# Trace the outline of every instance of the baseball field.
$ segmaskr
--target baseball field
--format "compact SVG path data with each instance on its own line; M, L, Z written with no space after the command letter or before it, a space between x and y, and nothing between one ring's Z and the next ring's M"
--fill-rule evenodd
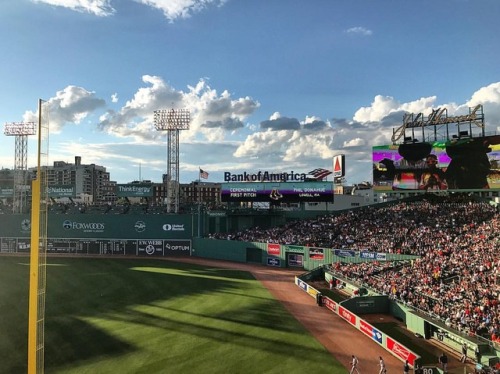
M345 373L345 365L341 365L249 272L204 266L187 263L154 260L101 258L48 258L45 324L45 373L285 373L324 372ZM29 257L0 257L0 373L25 373L27 365L27 334Z

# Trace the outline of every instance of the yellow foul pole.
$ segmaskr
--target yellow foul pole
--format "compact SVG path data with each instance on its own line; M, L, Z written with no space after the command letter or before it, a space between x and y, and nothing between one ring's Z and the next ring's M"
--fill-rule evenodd
M32 183L31 222L30 268L29 275L29 302L28 325L28 374L38 374L43 373L43 352L44 348L43 339L43 326L40 327L40 323L43 323L43 317L40 322L39 315L39 308L45 305L40 305L39 294L39 276L40 266L39 262L40 244L40 223L41 159L41 149L42 133L41 129L42 115L41 99L39 105L38 147L37 174L37 178ZM41 314L44 315L44 309Z

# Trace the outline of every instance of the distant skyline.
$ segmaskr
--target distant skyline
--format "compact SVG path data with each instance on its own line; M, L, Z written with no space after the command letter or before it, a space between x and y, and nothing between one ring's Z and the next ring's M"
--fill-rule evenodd
M161 109L188 109L191 114L190 129L180 132L180 182L187 183L198 179L200 168L209 173L208 182L223 182L223 172L264 171L306 173L317 168L332 169L332 157L343 153L346 158L346 179L349 184L372 180L371 146L390 144L392 129L400 126L405 112L429 114L435 108L446 107L450 116L463 114L477 104L483 104L487 133L500 133L500 27L498 23L500 0L429 0L398 2L386 0L269 0L264 2L232 0L7 0L0 2L0 46L2 53L0 76L0 124L37 120L37 99L47 100L50 107L50 166L55 161L74 163L75 156L81 156L84 164L94 163L105 167L118 184L140 179L160 182L167 168L166 133L154 130L153 111ZM0 145L0 168L14 168L14 137L4 135L2 130ZM28 167L36 167L36 137L30 137Z

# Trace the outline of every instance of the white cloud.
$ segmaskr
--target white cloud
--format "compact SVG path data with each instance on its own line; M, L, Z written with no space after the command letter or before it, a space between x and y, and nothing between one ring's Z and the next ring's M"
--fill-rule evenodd
M474 106L478 104L494 103L496 104L500 103L500 82L496 82L489 85L485 87L481 88L473 94L471 100L466 104L469 106Z
M115 9L111 5L109 0L31 0L36 3L40 3L67 8L75 11L93 14L102 17L111 15L115 13Z
M158 109L187 108L191 114L190 130L181 131L181 169L195 170L202 159L204 167L211 171L279 169L304 170L313 167L331 168L331 158L337 154L346 154L347 170L354 182L371 179L371 158L372 146L391 143L392 130L401 126L404 112L429 114L432 109L447 107L449 116L466 112L477 104L483 104L488 131L500 131L500 82L481 88L472 94L470 100L464 104L449 103L439 104L435 96L423 97L403 104L390 96L377 95L369 106L359 108L351 119L338 119L324 120L311 114L301 119L285 116L276 111L258 126L244 123L260 106L259 102L249 97L232 97L227 89L220 93L210 87L205 79L201 79L193 86L188 86L186 91L175 89L158 76L144 75L142 79L143 87L139 87L131 98L117 111L109 110L100 116L98 128L110 136L108 144L100 144L81 142L67 143L67 149L61 150L73 156L79 152L87 158L91 149L92 161L98 163L100 157L107 159L107 166L114 170L121 168L120 163L138 161L160 174L164 172L165 154L164 133L155 130L153 126L153 112ZM58 132L65 124L81 122L106 109L104 100L82 87L68 86L47 101L51 111L51 132ZM36 121L36 113L26 111L24 121Z
M270 116L269 120L275 120L281 117L281 114L279 112L275 112Z
M146 75L141 78L148 86L139 88L132 99L127 101L123 107L117 112L110 111L101 119L100 128L110 134L121 137L133 136L137 139L157 139L163 135L153 129L153 114L155 110L170 109L189 109L191 118L190 128L181 132L182 141L189 141L198 137L204 137L210 141L222 141L228 133L244 127L243 121L261 105L250 97L232 98L227 90L223 91L220 95L202 79L194 86L188 86L187 92L177 90L165 83L161 77ZM165 103L171 103L166 108Z
M346 30L346 33L353 34L355 34L365 36L369 36L373 34L372 30L367 29L363 27L357 26L359 27L353 27Z
M347 141L344 141L343 146L347 148L350 147L357 147L362 146L366 144L366 141L363 139L359 138L355 138Z
M222 6L227 0L134 0L138 2L157 9L161 10L167 19L171 22L175 21L177 19L189 18L193 14L213 5L218 6Z
M380 121L392 113L403 111L406 111L412 113L425 113L430 111L435 104L436 98L435 96L420 99L407 103L401 104L392 97L388 96L376 95L370 107L362 107L355 112L353 119L360 122L373 122Z
M188 18L195 13L199 12L211 6L222 6L228 0L134 0L134 1L159 10L163 12L164 16L171 22L180 19ZM74 11L91 14L102 17L113 15L117 10L111 6L111 0L31 0L32 2L45 4L70 9Z
M54 97L47 100L50 122L50 132L55 133L60 132L62 127L67 124L78 124L89 115L96 111L96 110L105 106L105 101L97 97L94 92L88 91L84 88L70 85L61 91L58 91ZM24 121L33 121L38 122L38 113L27 110L23 116Z
M118 95L119 94L115 93L111 95L111 101L114 103L118 102L119 98L118 100Z

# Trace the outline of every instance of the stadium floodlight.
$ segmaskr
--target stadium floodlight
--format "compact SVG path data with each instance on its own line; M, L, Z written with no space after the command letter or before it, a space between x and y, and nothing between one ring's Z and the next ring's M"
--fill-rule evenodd
M4 130L4 134L8 136L27 135L35 135L36 133L36 126L35 122L12 122L10 123L6 123L5 126Z
M36 134L37 125L33 122L12 122L10 123L6 123L4 129L4 134L8 136L15 136L15 153L13 199L13 213L23 213L27 204L27 162L28 136Z
M189 129L190 121L190 114L189 110L185 109L170 109L168 110L160 110L154 111L154 121L155 129L159 131L172 130L185 130Z
M154 126L157 131L167 131L167 174L168 178L167 185L167 212L173 212L178 213L179 207L179 131L189 129L190 119L190 112L186 109L171 109L167 110L160 110L154 111Z

